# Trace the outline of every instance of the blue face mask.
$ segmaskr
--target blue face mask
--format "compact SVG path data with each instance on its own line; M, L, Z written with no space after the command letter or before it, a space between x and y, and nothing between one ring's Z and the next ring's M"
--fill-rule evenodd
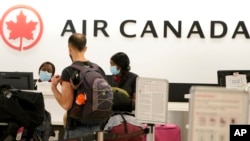
M111 65L110 70L113 75L116 75L120 73L120 71L119 69L118 71L116 66L112 66Z
M50 73L46 71L40 71L40 80L43 81L49 81L51 79L52 73Z

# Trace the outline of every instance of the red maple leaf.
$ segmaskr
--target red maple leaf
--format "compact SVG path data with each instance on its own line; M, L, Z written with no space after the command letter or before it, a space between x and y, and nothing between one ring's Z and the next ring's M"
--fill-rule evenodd
M12 21L6 22L7 26L7 28L11 31L10 34L9 39L13 39L14 40L18 38L20 38L20 43L19 50L23 49L22 48L22 42L23 38L25 38L29 40L33 39L33 35L32 31L36 29L36 26L37 22L29 21L30 22L26 23L26 17L21 10L18 16L17 14L17 21L16 23Z

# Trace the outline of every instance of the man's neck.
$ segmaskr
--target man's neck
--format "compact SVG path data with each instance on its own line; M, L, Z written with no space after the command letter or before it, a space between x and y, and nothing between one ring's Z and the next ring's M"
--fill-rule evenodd
M86 57L82 54L75 54L77 55L73 56L73 62L79 61L84 62L88 61L88 59L86 59Z

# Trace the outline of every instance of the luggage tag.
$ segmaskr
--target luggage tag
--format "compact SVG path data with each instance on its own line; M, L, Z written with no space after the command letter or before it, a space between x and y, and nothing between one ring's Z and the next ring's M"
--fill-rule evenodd
M16 137L16 140L19 141L21 140L24 129L24 127L20 127L18 130Z

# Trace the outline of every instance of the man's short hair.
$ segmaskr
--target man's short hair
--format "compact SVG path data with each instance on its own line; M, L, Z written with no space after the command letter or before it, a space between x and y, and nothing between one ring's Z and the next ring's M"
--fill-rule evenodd
M83 34L77 33L75 33L71 35L68 40L68 44L72 45L73 47L80 51L81 51L85 48L87 40L85 35Z

